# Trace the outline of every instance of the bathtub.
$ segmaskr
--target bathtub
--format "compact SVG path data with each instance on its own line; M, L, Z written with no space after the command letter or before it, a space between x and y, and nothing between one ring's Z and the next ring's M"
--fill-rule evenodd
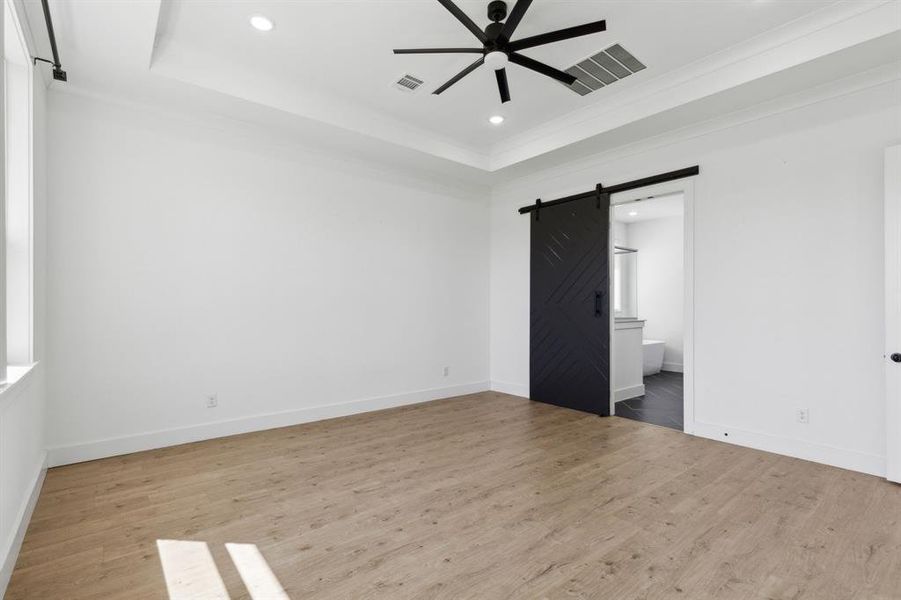
M663 363L665 342L658 340L652 340L644 339L642 342L643 366L643 375L645 376L657 374L661 371Z

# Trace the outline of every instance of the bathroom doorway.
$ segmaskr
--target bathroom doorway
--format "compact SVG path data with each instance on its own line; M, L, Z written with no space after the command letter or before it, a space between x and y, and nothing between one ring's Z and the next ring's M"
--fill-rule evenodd
M675 182L677 187L637 190L631 197L613 197L611 208L611 282L612 414L626 418L689 432L693 411L686 410L691 400L690 356L692 316L691 271L691 193L686 182Z

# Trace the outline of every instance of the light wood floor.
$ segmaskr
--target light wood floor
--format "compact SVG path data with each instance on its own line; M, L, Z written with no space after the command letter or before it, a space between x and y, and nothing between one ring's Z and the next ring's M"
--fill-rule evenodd
M494 393L481 394L52 469L48 475L6 597L44 600L168 598L157 539L206 541L232 600L250 597L224 544L255 543L290 599L391 598L526 598L852 600L901 598L901 488L878 478L693 437L672 430L614 417L601 418Z

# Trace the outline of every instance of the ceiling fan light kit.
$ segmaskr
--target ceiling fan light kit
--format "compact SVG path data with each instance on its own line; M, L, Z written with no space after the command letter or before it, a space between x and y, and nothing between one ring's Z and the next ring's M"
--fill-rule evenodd
M495 71L501 103L509 102L510 96L506 73L508 61L571 86L576 80L575 76L520 54L518 51L582 36L606 31L606 22L602 20L516 40L510 39L533 0L517 0L508 18L506 1L492 0L488 5L488 17L491 22L483 31L451 0L437 0L481 42L483 48L445 48L395 49L394 54L430 54L463 53L481 54L483 55L432 93L436 95L441 94L464 77L484 64Z
M494 70L505 68L508 63L508 57L506 53L499 51L493 51L485 54L485 65Z

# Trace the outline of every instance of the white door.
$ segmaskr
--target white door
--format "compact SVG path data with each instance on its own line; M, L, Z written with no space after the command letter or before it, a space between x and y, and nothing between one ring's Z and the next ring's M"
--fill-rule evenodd
M886 421L887 425L886 478L892 481L901 482L901 145L887 148L885 154L885 306L886 319L885 368L887 403Z

